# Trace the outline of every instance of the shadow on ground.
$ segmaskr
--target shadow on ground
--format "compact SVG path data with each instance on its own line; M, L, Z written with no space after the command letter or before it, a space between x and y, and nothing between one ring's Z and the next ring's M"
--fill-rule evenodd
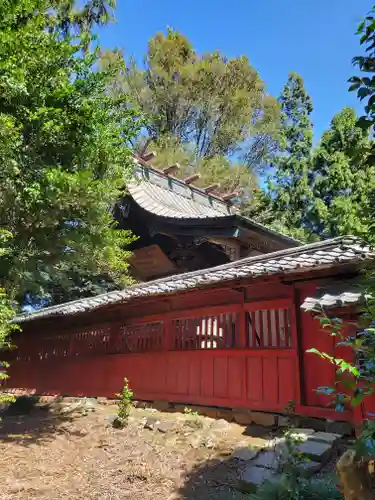
M217 458L198 464L191 470L186 473L183 478L183 486L179 489L177 498L187 500L244 500L249 498L247 495L243 494L236 489L237 480L237 476L239 468L239 461L236 459L224 459Z
M0 442L10 442L27 446L34 444L38 444L53 440L57 434L63 434L78 435L79 433L73 429L70 430L66 423L71 422L73 418L67 417L62 417L61 415L50 412L48 407L38 407L36 401L29 404L11 407L6 411L2 412L0 416L1 420L0 427Z

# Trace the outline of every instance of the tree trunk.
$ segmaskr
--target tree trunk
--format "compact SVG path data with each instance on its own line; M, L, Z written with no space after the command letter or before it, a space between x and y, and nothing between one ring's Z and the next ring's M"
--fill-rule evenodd
M358 459L354 450L347 450L337 462L337 471L339 475L345 500L375 500L375 495L371 488L368 466L368 462L363 459Z

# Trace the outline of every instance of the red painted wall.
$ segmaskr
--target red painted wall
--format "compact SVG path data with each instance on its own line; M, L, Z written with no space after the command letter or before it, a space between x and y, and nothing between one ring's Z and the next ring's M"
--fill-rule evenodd
M135 393L135 398L147 400L168 400L173 402L192 403L226 407L241 407L283 412L287 402L296 398L295 358L292 351L253 352L246 350L229 351L225 350L188 351L176 351L104 356L58 362L52 361L43 361L33 366L28 362L15 362L10 369L11 386L31 390L38 394L59 394L75 396L103 396L112 397L122 388L124 376L128 378Z
M246 408L283 413L289 402L293 399L300 414L340 419L352 418L351 408L344 414L335 414L327 407L328 399L315 391L320 386L334 383L334 366L306 350L313 347L329 354L334 353L334 340L312 315L299 310L301 302L317 289L314 283L299 285L299 291L295 295L293 286L270 283L251 287L244 294L246 301L239 302L240 292L232 293L230 303L198 309L174 311L140 319L135 317L124 322L100 325L100 313L92 315L92 324L73 329L69 326L64 331L56 319L49 331L38 330L34 324L34 335L28 334L27 327L14 342L20 347L14 352L17 359L11 361L9 388L26 389L41 394L53 394L113 397L122 387L124 377L128 377L136 398L237 408ZM211 336L214 326L223 332L221 337ZM375 397L366 403L368 409L375 408ZM262 302L256 300L257 289ZM189 299L186 303L191 307L194 301ZM277 298L268 297L272 290ZM224 292L215 291L221 299ZM172 297L175 308L178 300ZM167 308L164 299L163 312ZM208 324L212 330L207 333Z

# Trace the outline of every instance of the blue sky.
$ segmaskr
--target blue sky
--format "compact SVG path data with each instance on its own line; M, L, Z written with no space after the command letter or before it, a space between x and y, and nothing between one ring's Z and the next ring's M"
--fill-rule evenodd
M328 126L333 115L345 106L353 106L361 113L362 106L353 94L347 92L347 78L356 73L351 66L351 57L360 54L359 37L354 35L358 22L371 8L373 0L190 0L183 2L168 0L117 0L117 23L101 30L100 39L102 46L109 48L117 46L123 48L127 56L133 55L140 62L147 48L147 42L157 31L164 31L169 26L180 31L189 38L198 52L210 51L217 49L229 57L246 54L265 82L271 94L278 95L287 78L288 71L296 71L304 78L306 87L313 99L314 109L315 141Z

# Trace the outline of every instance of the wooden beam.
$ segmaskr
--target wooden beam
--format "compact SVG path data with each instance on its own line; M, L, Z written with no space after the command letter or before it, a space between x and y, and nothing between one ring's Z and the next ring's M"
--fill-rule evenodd
M225 201L229 201L238 196L238 192L236 191L234 191L223 195L222 197L224 200Z
M192 175L184 179L184 183L186 184L190 184L194 182L200 178L201 177L200 173L195 173L197 174L192 174Z
M181 166L177 163L175 163L163 169L163 173L167 175L172 174L177 171L180 167Z
M203 188L206 193L210 193L214 191L220 187L220 185L219 183L216 183L212 184L204 188Z
M154 159L157 155L156 151L151 151L148 153L146 153L141 156L142 160L145 161L150 161Z

